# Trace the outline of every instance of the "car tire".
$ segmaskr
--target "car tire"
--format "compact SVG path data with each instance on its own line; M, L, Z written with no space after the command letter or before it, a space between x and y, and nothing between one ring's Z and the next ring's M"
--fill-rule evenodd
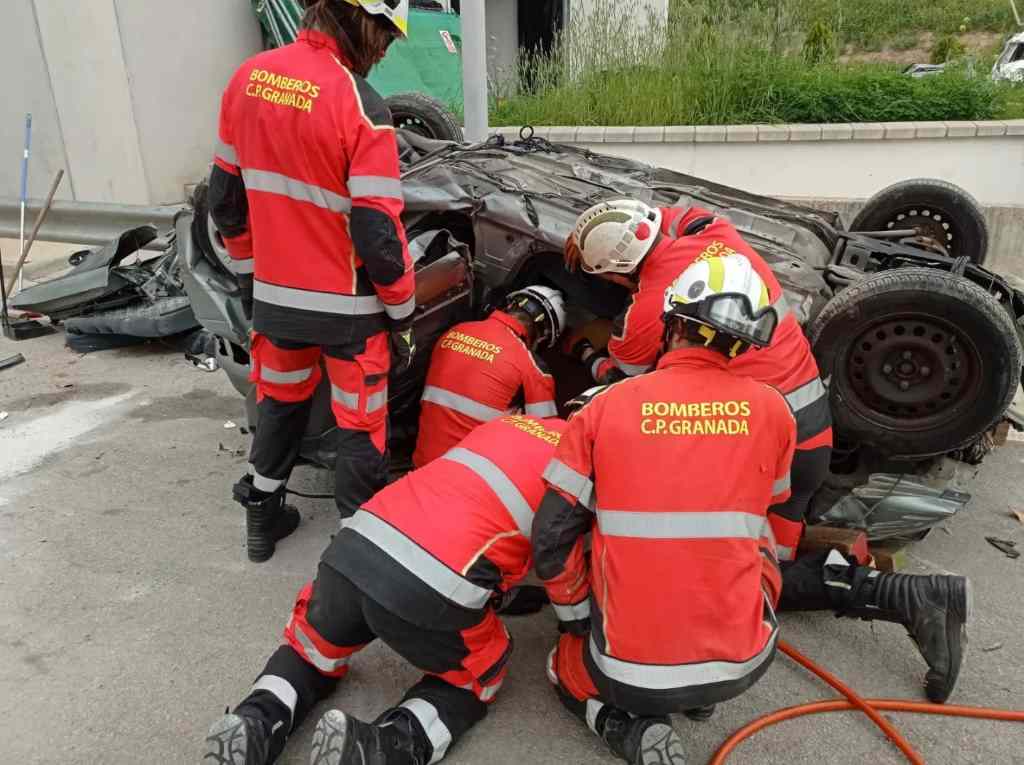
M193 193L192 202L193 211L192 232L193 241L210 263L221 271L233 276L230 267L230 257L225 244L209 212L208 193L208 185L205 181L197 185Z
M954 257L965 256L979 265L983 264L987 254L989 237L987 224L979 204L967 191L953 184L934 179L922 178L904 181L888 187L871 197L850 226L851 231L879 231L906 228L919 228L923 234L936 240Z
M997 423L1008 409L1021 379L1021 347L1012 318L994 297L968 279L939 270L914 267L881 272L843 290L826 305L807 330L823 379L829 382L831 405L838 438L851 445L868 444L891 456L921 456L941 454L960 448Z
M392 95L385 100L392 114L392 120L395 127L410 131L427 138L462 143L464 139L463 132L454 115L438 99L419 93L411 92Z

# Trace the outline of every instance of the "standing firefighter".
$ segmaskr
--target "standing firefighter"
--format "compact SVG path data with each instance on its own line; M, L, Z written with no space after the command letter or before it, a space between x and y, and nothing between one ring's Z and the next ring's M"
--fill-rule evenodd
M351 657L377 637L427 675L371 725L339 711L328 711L316 726L310 765L423 765L439 761L458 738L483 717L504 680L512 647L508 632L493 608L531 568L530 534L535 512L545 491L541 475L566 427L563 421L510 415L480 426L448 453L383 489L344 524L322 557L316 580L300 591L281 646L271 657L246 700L210 728L205 765L264 765L276 761L289 735L347 673Z
M234 486L234 497L245 507L249 558L257 562L272 556L276 541L292 532L300 520L297 511L284 504L285 486L300 448L323 360L331 383L333 411L340 430L336 468L336 503L343 517L351 515L387 481L387 383L392 351L398 368L406 368L414 351L411 319L415 306L413 274L400 214L403 208L396 141L388 107L363 78L407 27L408 0L309 0L297 43L253 56L235 73L222 98L218 146L210 182L210 211L226 242L253 324L251 352L260 416L252 447L250 471Z
M495 310L486 320L459 324L448 330L434 348L423 395L417 447L413 457L414 466L420 467L446 452L479 424L504 415L511 409L522 409L528 416L549 417L557 415L554 380L534 350L541 345L551 347L556 343L565 324L564 299L559 291L543 286L532 286L508 295L505 310Z
M716 263L738 254L749 260L765 287L767 301L777 309L779 324L769 345L737 355L728 362L729 371L770 385L782 392L793 411L797 426L797 442L792 465L790 499L772 507L769 515L782 567L784 584L779 610L834 610L838 615L895 622L905 627L927 663L925 691L930 700L943 703L953 691L961 665L969 600L969 582L961 576L881 575L836 552L812 554L795 561L810 501L828 476L832 444L831 416L828 396L809 345L770 267L744 240L729 222L702 209L652 208L630 199L599 204L581 215L566 250L570 267L581 261L583 270L635 286L632 300L608 346L609 356L604 358L582 340L575 343L574 353L588 363L599 380L643 373L656 360L661 342L661 293L683 269L696 262ZM717 266L708 274L712 286L721 284L723 273Z
M563 702L621 758L635 765L684 763L682 744L667 715L680 712L702 720L713 704L739 695L757 681L774 658L778 632L774 611L782 585L767 509L788 498L790 466L797 430L789 405L774 388L730 372L728 358L769 342L778 320L761 280L746 258L709 258L680 275L663 297L665 352L653 373L614 385L596 396L573 417L544 476L549 487L532 528L537 572L546 585L563 633L549 659L548 674ZM584 536L593 531L589 559L584 552Z

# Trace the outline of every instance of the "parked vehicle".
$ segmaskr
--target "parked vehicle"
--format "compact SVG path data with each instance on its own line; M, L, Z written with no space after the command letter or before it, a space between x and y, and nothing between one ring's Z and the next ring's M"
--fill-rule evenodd
M961 509L969 499L958 481L964 464L977 464L992 449L992 430L1002 421L1020 384L1024 295L984 266L988 235L978 205L965 191L940 181L920 179L894 185L871 199L849 229L839 215L753 194L683 174L532 137L527 129L518 142L506 143L499 135L475 146L438 142L400 132L407 228L417 268L417 361L408 373L391 381L392 450L401 455L414 441L419 396L433 343L450 324L483 314L509 292L526 284L547 283L566 292L570 326L617 316L629 297L621 287L563 268L561 251L579 213L601 199L625 195L656 205L698 205L727 216L774 269L813 346L831 395L837 440L832 478L815 499L814 516L833 524L866 527L874 538L919 534ZM235 282L199 189L193 213L180 216L177 226L183 276L197 320L211 333L211 351L248 404L250 420L257 415L248 376L247 327ZM334 427L325 384L317 394L302 454L310 462L331 466ZM559 382L559 399L564 401L590 383L581 369L554 352L548 359Z
M1024 82L1024 31L1011 37L1007 42L1002 52L993 67L992 76L994 80L1004 80L1014 82Z

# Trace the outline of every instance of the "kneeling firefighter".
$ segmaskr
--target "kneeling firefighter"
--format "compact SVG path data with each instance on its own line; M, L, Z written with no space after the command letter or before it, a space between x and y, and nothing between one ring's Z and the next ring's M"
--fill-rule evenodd
M387 481L387 385L392 352L400 369L407 367L415 351L411 323L415 302L412 266L400 217L403 205L396 140L389 109L363 77L407 29L408 0L304 0L303 28L294 44L255 55L235 73L222 98L218 141L209 194L210 212L226 243L253 327L251 357L260 415L253 441L248 472L234 487L234 498L245 507L249 558L257 563L271 558L277 541L294 531L300 519L296 510L284 504L285 486L300 449L323 360L331 385L332 407L339 429L335 500L342 516L350 516Z
M316 580L301 590L284 633L284 644L272 655L245 701L211 727L204 762L210 765L264 765L276 761L290 736L317 703L332 693L355 654L377 637L427 675L371 725L337 710L324 714L314 734L311 765L421 765L437 762L462 735L485 716L505 677L512 647L508 632L494 610L531 567L530 533L535 511L545 491L541 476L566 426L562 420L509 415L480 426L444 455L383 489L352 517L343 520L342 527L321 558Z
M422 399L417 444L412 463L419 467L442 455L480 424L519 408L531 416L552 417L557 415L554 379L536 352L539 346L552 347L557 342L565 325L566 313L561 292L538 284L515 292L506 297L504 310L495 310L484 320L458 324L447 331L434 347Z
M789 405L776 389L730 371L728 358L769 343L778 321L762 282L747 258L713 258L690 267L663 295L665 353L652 373L618 383L597 394L573 417L543 478L549 487L533 525L536 571L545 583L563 633L549 658L548 675L562 701L621 758L635 765L684 763L683 747L667 716L675 712L705 718L711 705L739 695L758 680L774 658L778 631L774 610L782 585L767 508L787 500L796 426ZM593 531L589 558L584 551L584 536Z
M588 361L598 379L643 373L657 356L661 329L658 321L660 292L682 270L696 262L716 263L719 256L746 256L765 285L768 300L779 313L779 325L768 347L752 349L729 360L729 371L769 384L783 393L797 420L797 443L793 459L789 499L770 508L770 518L783 571L783 590L779 610L834 610L838 615L889 621L904 625L928 665L924 688L930 701L945 702L955 686L966 640L965 627L969 609L969 582L960 576L881 575L834 551L797 556L809 503L828 476L832 447L832 424L828 396L811 349L774 273L728 220L700 208L651 208L635 200L617 200L597 205L581 215L567 247L567 264L635 286L631 301L608 345L609 356L602 356L582 340L573 340L576 355ZM723 274L717 267L708 275L712 284L719 284Z

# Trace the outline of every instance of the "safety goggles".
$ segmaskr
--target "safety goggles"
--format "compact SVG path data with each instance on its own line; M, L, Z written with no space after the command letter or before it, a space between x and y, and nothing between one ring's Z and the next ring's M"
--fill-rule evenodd
M769 345L779 320L777 312L773 307L769 306L755 312L748 296L740 293L723 293L714 295L694 303L680 303L674 305L673 314L697 321L758 347L765 347Z

